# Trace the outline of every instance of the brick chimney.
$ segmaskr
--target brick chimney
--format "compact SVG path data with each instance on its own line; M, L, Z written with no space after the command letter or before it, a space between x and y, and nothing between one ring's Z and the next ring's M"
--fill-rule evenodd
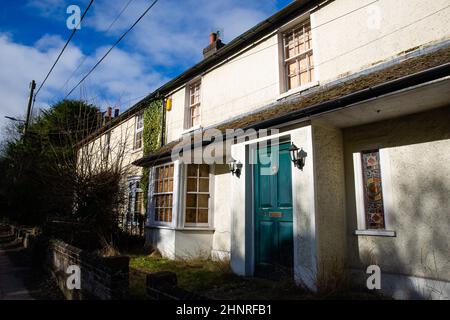
M218 34L214 32L210 34L210 44L203 50L203 54L204 58L207 58L214 54L216 52L225 45L221 40Z

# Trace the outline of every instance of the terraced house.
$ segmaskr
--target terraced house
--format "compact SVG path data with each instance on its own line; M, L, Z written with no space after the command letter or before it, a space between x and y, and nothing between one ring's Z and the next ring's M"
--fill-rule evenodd
M127 137L136 145L141 139L141 117L153 101L162 102L160 147L144 154L131 152L135 171L129 181L139 181L141 167L149 169L149 179L139 183L148 185L145 233L147 241L168 258L206 256L215 259L230 259L234 272L241 275L277 276L281 265L291 270L296 281L314 290L347 273L365 283L367 265L378 265L382 270L381 288L397 297L449 298L450 183L450 4L448 0L309 1L298 0L227 44L223 44L218 34L212 34L202 61L151 94L112 122L104 132L130 123L133 130ZM186 160L186 149L202 154L208 151L216 146L215 162L207 161L201 156L191 163ZM215 139L197 139L208 132L214 132ZM224 138L234 129L232 142Z

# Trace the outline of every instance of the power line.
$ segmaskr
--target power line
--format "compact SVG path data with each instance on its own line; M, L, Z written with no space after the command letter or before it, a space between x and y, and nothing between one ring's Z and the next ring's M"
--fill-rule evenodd
M116 17L113 21L108 27L105 32L106 33L108 33L114 25L122 15L129 6L134 0L129 0ZM83 66L89 56L86 55L81 62L77 67L71 74L64 84L61 88L60 90L63 90L64 88L75 75L79 69Z
M51 68L49 72L47 74L44 80L40 85L35 95L34 94L33 104L33 106L36 99L36 98L42 88L48 79L50 75L54 69L59 60L77 31L81 23L85 17L87 13L91 7L94 1L95 0L91 0L89 4L81 17L80 21L76 27L73 30L71 34L65 44L54 63Z
M108 33L112 27L118 20L122 15L128 7L134 0L129 0L126 4L121 10L119 14L118 14L114 20L109 26L105 32L106 33Z
M154 1L144 12L133 24L111 47L105 54L91 69L77 84L65 97L64 99L67 99L76 89L103 61L109 54L125 37L142 19L153 7L158 1L159 0L154 0Z

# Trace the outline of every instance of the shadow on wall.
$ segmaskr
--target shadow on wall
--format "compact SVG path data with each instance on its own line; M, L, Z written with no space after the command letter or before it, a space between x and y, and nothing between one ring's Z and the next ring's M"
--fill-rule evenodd
M414 299L447 298L450 287L450 196L450 127L447 122L450 117L450 106L423 113L344 130L347 186L348 254L352 268L360 269L372 264L378 264L385 273L382 278L382 287L388 287L397 297ZM396 231L397 237L371 237L363 236L357 237L353 235L357 227L352 153L375 147L387 149L389 156L392 205L388 218L390 224L389 229ZM394 275L414 276L419 278L398 277Z

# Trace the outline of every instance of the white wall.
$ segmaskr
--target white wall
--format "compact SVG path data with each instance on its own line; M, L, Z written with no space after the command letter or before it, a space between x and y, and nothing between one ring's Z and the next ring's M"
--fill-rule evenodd
M417 47L450 38L450 7L440 13L432 15L436 11L449 5L448 0L435 0L431 1L421 0L380 0L371 6L363 7L373 0L337 0L329 3L311 13L311 22L313 30L313 40L314 58L318 81L321 86L326 83L401 56L407 51L417 49ZM278 34L274 33L216 67L207 71L202 75L201 120L202 127L208 127L263 107L281 98L280 86L279 41ZM167 113L168 142L179 139L184 129L184 115L186 103L185 87L181 87L172 94L173 102L173 110ZM370 24L373 18L379 17L379 23ZM364 44L372 42L369 46Z
M319 81L324 82L370 67L403 52L431 42L439 41L450 37L450 6L445 10L433 15L432 14L440 9L450 5L449 0L380 0L370 6L347 15L343 18L337 18L374 1L372 0L339 0L332 2L313 14L313 26L319 26L315 31L313 41L316 49L315 56Z
M231 179L233 178L226 165L215 165L214 172L214 190L213 194L214 198L213 204L214 220L214 232L211 255L215 259L221 260L230 258L231 234L230 224L231 220L230 196Z
M378 264L383 272L409 275L440 280L450 281L449 262L450 250L449 246L450 206L450 130L448 124L450 117L450 106L406 117L345 129L344 134L346 165L347 212L348 230L349 260L353 267L363 267L369 264ZM354 232L357 228L357 220L352 153L375 148L384 149L390 169L387 176L381 167L384 182L389 183L392 193L384 194L385 206L388 205L388 213L389 229L396 231L396 237L354 236ZM385 202L389 196L392 201Z
M109 163L116 163L121 156L122 158L122 167L127 171L127 175L140 175L142 171L141 168L133 166L132 163L138 159L142 158L143 154L142 149L138 150L134 150L134 137L136 121L136 117L129 118L110 130L111 134L110 143L110 152L108 158ZM103 154L103 151L106 145L106 133L103 133L95 139L87 144L86 148L87 148L86 154L93 158L92 162L106 160ZM84 149L80 149L80 156Z

